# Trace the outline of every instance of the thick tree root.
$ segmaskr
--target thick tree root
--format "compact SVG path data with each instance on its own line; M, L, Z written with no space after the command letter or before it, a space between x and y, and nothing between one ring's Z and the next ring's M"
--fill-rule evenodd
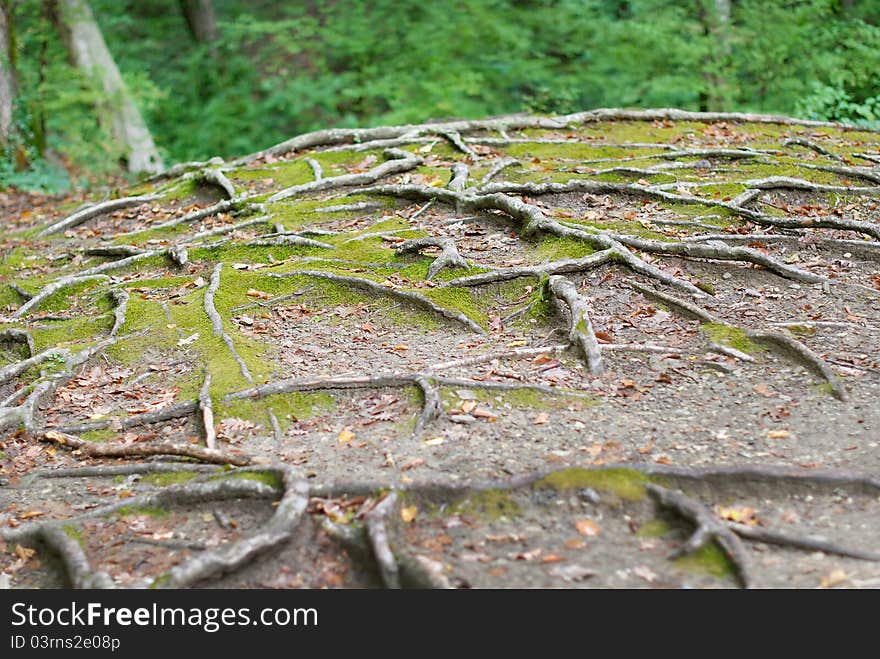
M551 275L548 282L548 288L555 298L562 301L568 306L570 313L570 319L569 340L581 350L590 373L594 375L601 374L605 370L600 351L599 345L592 327L586 300L578 293L574 284L564 277L557 275Z
M161 195L144 195L140 196L109 200L98 204L93 204L81 209L69 216L45 228L37 234L38 238L46 237L80 225L90 220L105 214L158 200Z
M334 274L322 271L302 270L296 270L284 273L271 273L267 276L284 278L298 276L313 277L347 285L366 290L380 295L394 297L427 309L443 317L457 322L464 325L474 332L480 334L486 333L482 327L462 313L437 304L422 294L389 287L369 279L343 275Z
M44 524L40 528L34 539L45 543L49 549L60 557L70 582L71 587L75 589L101 589L114 588L115 586L110 576L103 572L93 570L85 553L79 542L64 531L58 524Z
M205 435L205 444L208 449L212 450L216 450L216 435L214 427L214 420L212 403L210 391L211 381L210 371L206 368L203 383L198 396L198 403L201 414L202 427Z
M696 529L693 534L678 552L672 556L676 557L695 552L715 540L731 562L743 587L748 588L752 585L747 554L739 538L701 503L679 492L650 483L645 486L662 506L673 510L696 525Z
M219 450L192 445L178 444L168 441L154 443L126 444L110 442L96 443L81 439L73 435L53 430L49 430L42 434L42 439L64 446L70 447L91 458L99 458L110 457L114 458L160 456L176 456L187 457L210 463L243 466L253 464L253 459L247 456L232 454Z
M115 304L114 313L114 323L110 331L109 336L114 337L124 324L126 319L127 306L129 301L129 296L128 292L121 288L111 290L110 295Z
M33 357L36 353L35 343L32 334L25 330L17 328L10 328L5 330L0 331L0 342L8 342L24 344L27 348L29 357Z
M246 380L250 383L253 383L253 378L246 364L237 351L231 338L223 328L223 322L214 304L214 296L219 288L221 272L223 264L219 262L212 272L209 285L204 296L204 304L206 313L211 321L214 334L221 337L232 355L238 366L242 376Z
M26 315L55 293L65 287L95 280L109 281L110 278L102 274L93 274L89 274L63 277L47 285L38 293L16 310L13 316L19 318Z
M337 188L372 184L384 177L409 171L416 168L422 163L422 159L408 152L395 149L387 149L385 153L389 160L365 172L357 174L347 174L334 177L324 178L315 181L286 188L274 194L267 199L265 203L275 203L294 196Z
M296 470L286 465L277 465L266 470L276 475L282 480L283 494L272 517L261 529L246 537L222 546L214 550L204 552L186 562L171 569L167 576L160 576L154 581L155 585L165 588L187 588L206 579L230 572L246 564L257 555L272 549L289 540L293 535L306 509L308 501L308 487Z
M390 545L388 534L387 523L392 511L396 510L397 494L392 491L367 514L365 520L366 529L373 555L379 570L384 586L390 589L400 589L400 583L399 566Z
M400 255L412 252L417 252L425 248L434 247L441 247L441 253L430 265L427 275L426 280L431 280L445 267L455 267L468 268L469 264L459 253L453 240L448 238L437 238L428 237L404 241L395 248L395 254Z
M62 426L53 429L63 433L75 434L114 427L117 423L120 430L126 430L143 425L162 422L191 415L198 409L197 401L185 401L168 406L156 411L138 414L123 418L109 419Z
M740 537L754 541L781 546L801 549L869 561L880 561L880 553L863 551L844 547L835 543L822 540L769 530L743 524L729 523L729 528Z

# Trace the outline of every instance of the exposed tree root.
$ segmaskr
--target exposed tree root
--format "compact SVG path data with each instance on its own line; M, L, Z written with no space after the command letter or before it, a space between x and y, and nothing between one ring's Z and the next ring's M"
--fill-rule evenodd
M160 576L153 583L159 587L172 588L186 588L204 580L234 570L247 563L254 557L287 541L292 537L306 509L308 501L308 487L295 469L286 465L277 465L267 469L282 479L283 494L272 517L261 529L246 537L200 554L186 562L171 569L167 576Z
M462 313L437 304L422 294L389 287L369 279L329 273L323 271L297 270L284 273L271 273L267 276L278 277L285 277L302 276L318 278L355 287L385 296L394 297L427 309L443 317L457 322L464 325L474 332L480 334L485 334L485 330L477 323Z
M288 187L274 194L267 199L266 203L274 203L298 195L342 187L347 187L372 184L384 177L409 171L414 169L422 163L422 159L408 152L395 149L387 149L385 153L390 159L365 172L357 174L347 174L334 177L324 178L308 183Z
M454 163L452 169L452 175L447 187L451 190L458 192L462 191L466 188L469 175L470 172L468 166L463 163Z
M210 391L211 381L210 371L205 367L203 383L198 396L198 403L201 414L202 425L205 436L205 444L208 449L216 450L216 435L214 427L214 420L212 403Z
M225 175L222 170L215 168L204 168L185 176L184 178L188 177L198 182L213 185L221 189L227 199L234 199L237 195L233 184Z
M75 434L110 428L117 424L121 431L148 424L156 423L191 415L198 409L197 401L185 401L168 406L154 412L143 413L123 418L109 419L62 426L53 429L63 433Z
M312 170L315 181L319 181L324 178L323 174L323 170L321 165L318 161L313 158L305 158L305 161L309 166Z
M468 268L469 264L459 253L453 240L448 238L439 238L425 237L406 241L395 247L395 254L400 255L412 252L416 252L429 247L438 247L442 250L440 254L430 265L427 275L426 280L431 280L441 270L445 267L457 267Z
M880 561L880 553L863 551L847 548L832 542L759 528L743 524L729 523L729 528L740 537L755 541L787 547L791 547L811 551L817 551L829 554L869 561Z
M439 392L433 384L431 379L425 376L419 375L415 375L413 380L420 390L423 398L423 404L422 411L416 423L413 433L414 437L418 435L435 419L442 413L442 403Z
M185 444L178 444L168 441L153 443L141 443L127 444L108 442L97 443L83 440L73 435L50 429L41 435L44 440L65 446L71 447L92 458L111 457L115 458L128 457L175 456L188 457L209 463L242 466L250 465L254 462L250 457L228 453L220 450Z
M89 281L99 280L108 281L110 278L105 275L88 273L84 275L74 275L63 277L47 285L38 293L16 310L13 316L19 318L27 314L38 306L56 292L65 287Z
M250 241L244 244L251 246L294 246L313 247L333 250L334 246L328 243L308 238L292 233L285 232L267 235L263 238Z
M698 550L715 540L732 564L743 587L748 588L752 585L747 553L738 537L702 504L682 493L650 483L645 487L658 501L663 506L671 509L695 524L696 530L684 545L673 557L681 556Z
M845 162L845 159L824 148L820 145L805 138L799 137L792 137L784 140L781 143L783 147L794 145L803 146L817 153L841 162Z
M80 225L96 217L119 210L148 203L160 199L162 195L144 195L111 200L86 206L69 216L45 228L37 234L38 238L46 237Z
M387 521L392 511L396 509L397 499L397 493L392 491L381 500L365 517L365 525L373 555L379 570L384 586L390 589L400 589L399 567L389 543Z
M114 313L114 323L110 331L109 336L114 337L125 322L128 302L130 297L127 291L121 288L111 290L110 295L115 304Z
M56 524L42 524L34 539L44 542L51 551L59 556L63 564L71 585L75 589L103 589L115 587L111 578L106 573L93 570L85 553L79 542L68 534Z
M457 278L444 283L443 286L461 286L466 287L477 286L524 277L538 277L586 271L604 264L612 260L617 252L612 249L607 249L578 259L566 259L535 266L528 266L497 269L475 275Z
M600 351L599 345L592 327L586 301L578 292L574 284L564 277L557 275L549 276L548 288L555 298L564 302L570 310L570 319L569 339L571 343L579 347L585 359L586 364L590 373L595 375L600 374L605 370Z
M221 317L217 311L214 304L214 297L219 287L221 272L223 264L218 263L212 272L209 285L204 296L204 304L206 312L212 324L214 334L220 336L228 348L237 364L242 375L249 383L253 383L253 378L250 373L247 366L238 353L231 338L223 328L223 322Z
M5 330L0 331L0 342L5 342L22 343L27 347L28 355L32 358L36 353L35 343L32 334L25 330L17 328L10 328Z
M807 369L824 378L832 394L841 401L847 401L847 394L844 386L824 360L802 343L793 337L780 332L765 332L747 331L745 336L755 341L775 346L794 355Z
M724 321L702 308L689 302L647 286L632 281L628 283L630 287L648 297L656 299L673 306L684 312L687 315L707 323L724 323Z
M504 359L533 357L537 355L562 352L570 348L572 345L567 343L548 346L531 348L517 348L480 355L432 364L427 370L436 372L449 369L474 365Z
M500 160L493 165L480 181L480 185L484 185L490 182L507 168L522 164L518 160L511 158L506 158Z

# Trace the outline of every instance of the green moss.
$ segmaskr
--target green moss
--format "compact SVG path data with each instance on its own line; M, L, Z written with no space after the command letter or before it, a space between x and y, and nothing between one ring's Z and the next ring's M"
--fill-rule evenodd
M704 574L721 579L735 575L735 569L722 549L714 541L705 545L697 551L673 560L674 565L683 570Z
M786 329L795 334L806 336L813 336L816 332L815 326L794 324L786 325Z
M766 349L750 340L744 330L722 323L703 323L701 328L708 336L712 342L722 344L748 354L753 354Z
M85 547L83 539L83 532L82 528L74 524L66 524L62 526L63 532L69 537L73 540L80 544L80 545Z
M698 281L694 285L701 290L702 290L710 295L715 295L715 289L714 285L708 282Z
M657 538L665 536L673 530L673 527L666 521L659 519L652 519L642 524L636 532L637 537L650 538Z
M491 489L482 491L452 505L448 511L452 514L468 515L477 516L492 521L505 517L509 518L518 516L521 512L520 506L514 499L510 492L503 490Z
M332 412L336 406L336 399L330 394L323 392L293 392L264 397L257 406L251 401L245 400L219 401L215 403L216 413L219 417L242 418L247 418L258 424L264 424L267 428L270 421L268 413L270 410L275 416L282 431L298 421L304 420Z
M534 248L530 250L536 260L542 261L547 260L555 260L569 258L579 258L590 255L596 251L588 243L582 240L552 236L548 236L541 239Z
M107 428L80 433L80 438L87 441L98 442L105 442L115 437L118 433L110 428Z
M186 471L177 471L175 472L156 473L143 476L142 482L148 483L158 487L164 487L187 482L200 475L196 472Z
M588 488L613 494L624 500L642 500L646 495L645 485L650 479L640 472L625 468L595 469L572 468L555 472L534 484L536 488L546 487L561 490Z

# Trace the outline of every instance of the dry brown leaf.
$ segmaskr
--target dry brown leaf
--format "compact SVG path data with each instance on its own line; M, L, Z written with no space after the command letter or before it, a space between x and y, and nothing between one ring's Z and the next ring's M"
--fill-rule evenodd
M790 432L786 430L772 430L767 433L768 439L782 439L790 437Z
M349 428L344 428L338 435L338 442L341 444L346 444L352 441L357 435Z
M594 537L598 535L600 531L600 529L597 523L589 519L584 519L576 521L575 527L580 534L587 537Z

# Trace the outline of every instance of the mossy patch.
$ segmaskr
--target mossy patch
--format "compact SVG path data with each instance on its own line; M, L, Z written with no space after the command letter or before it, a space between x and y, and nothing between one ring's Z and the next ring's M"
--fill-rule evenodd
M268 471L239 471L234 473L220 474L214 477L210 480L219 480L232 478L256 481L264 484L272 488L279 490L283 489L283 483L281 478L278 474Z
M594 469L573 468L554 472L534 484L536 488L550 488L560 491L565 490L590 488L600 492L610 493L624 500L637 501L645 498L647 491L645 486L650 480L647 476L635 470L624 468Z
M747 354L752 354L764 351L764 347L749 339L745 330L729 325L721 323L703 323L701 328L712 342L721 344L740 351Z
M735 569L725 553L715 542L710 542L693 553L674 559L673 564L678 568L686 571L704 574L720 579L729 578L735 575Z
M142 477L141 481L158 487L165 487L177 484L185 483L199 476L199 472L183 471L177 471L173 472L169 472L149 474Z
M645 522L640 526L636 532L636 536L644 538L659 538L664 536L671 532L674 527L664 520L658 519L653 519Z
M515 517L521 514L521 508L509 491L494 489L488 489L474 494L452 505L448 510L448 514L453 514L473 516L491 521L495 521L503 517L508 518Z
M62 526L62 531L70 538L75 541L82 546L84 546L83 529L79 526L75 524L66 524Z

